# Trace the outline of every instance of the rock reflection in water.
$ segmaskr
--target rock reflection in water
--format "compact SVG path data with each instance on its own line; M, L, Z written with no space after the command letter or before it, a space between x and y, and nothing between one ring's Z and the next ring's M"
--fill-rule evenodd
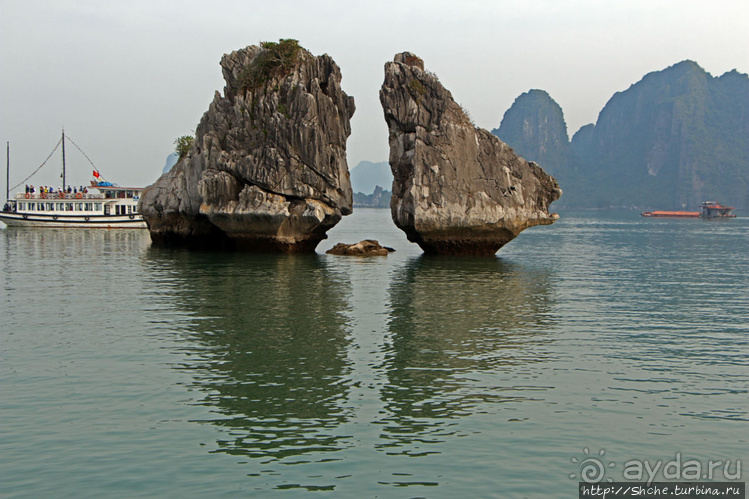
M392 283L390 290L390 350L385 363L388 381L381 393L389 417L380 422L384 425L381 448L404 447L402 453L416 456L419 443L440 442L444 437L450 419L487 412L493 413L500 410L495 404L537 400L549 387L539 386L528 373L527 366L546 360L544 343L550 341L547 332L552 321L550 282L548 274L497 259L461 259L422 256L408 261ZM508 413L505 421L517 416ZM446 420L441 426L434 420Z
M153 249L153 264L162 266L165 262L179 273L174 296L181 308L195 315L189 327L188 359L180 368L189 370L197 387L206 394L199 403L213 408L221 416L207 422L227 430L230 438L218 442L220 452L266 458L265 463L310 453L340 450L344 445L334 429L348 418L339 401L345 397L346 387L341 381L345 373L347 282L345 276L337 275L317 255L261 255L172 252Z

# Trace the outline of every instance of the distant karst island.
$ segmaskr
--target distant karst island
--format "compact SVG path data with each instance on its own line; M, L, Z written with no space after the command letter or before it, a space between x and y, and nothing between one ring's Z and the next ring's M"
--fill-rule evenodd
M596 123L584 126L569 140L562 109L544 90L532 90L519 96L493 132L525 158L537 162L558 179L566 192L559 207L586 208L698 209L705 200L719 200L732 206L749 208L749 77L734 70L714 78L693 61L684 61L662 70L650 73L624 91L616 93L600 112Z

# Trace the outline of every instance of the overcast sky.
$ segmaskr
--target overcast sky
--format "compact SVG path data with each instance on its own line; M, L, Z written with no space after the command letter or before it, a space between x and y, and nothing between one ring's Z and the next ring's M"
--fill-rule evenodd
M686 59L694 60L715 77L733 69L749 73L749 2L745 0L440 0L420 1L398 0L359 1L351 0L230 0L206 1L0 0L0 141L10 143L12 186L41 164L58 141L62 127L108 179L124 185L148 185L157 179L178 135L192 134L216 91L224 91L219 61L223 54L261 41L294 38L315 55L329 53L342 69L344 91L355 97L357 107L347 148L350 169L362 160L387 161L387 131L378 97L385 63L400 51L414 51L471 114L477 125L490 130L499 126L502 116L520 94L536 87L547 91L563 108L570 136L585 124L593 122L610 97L651 73ZM88 182L91 165L68 143L68 180L75 185ZM57 156L29 183L58 185L61 160Z

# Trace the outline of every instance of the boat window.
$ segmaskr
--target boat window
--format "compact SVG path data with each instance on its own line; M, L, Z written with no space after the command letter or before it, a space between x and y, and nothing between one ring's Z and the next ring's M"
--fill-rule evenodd
M40 211L44 211L44 204L42 203L38 203L37 206L37 210Z
M102 203L94 203L94 210L97 211L101 211L102 209Z
M73 203L66 203L65 206L65 210L68 211L73 211Z
M54 203L46 203L46 210L49 211L54 211Z

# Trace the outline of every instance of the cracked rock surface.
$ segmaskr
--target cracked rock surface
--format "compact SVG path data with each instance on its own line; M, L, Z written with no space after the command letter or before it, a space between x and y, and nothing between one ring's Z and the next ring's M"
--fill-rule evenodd
M341 90L341 72L329 55L315 56L300 47L292 59L264 74L259 70L272 59L264 43L224 55L220 63L226 84L222 95L218 92L198 125L191 149L175 166L144 191L139 207L155 244L208 247L217 246L259 251L312 252L329 230L352 211L352 194L346 157L346 141L351 132L350 120L355 110L354 99Z
M396 225L405 232L410 242L418 243L425 253L461 255L491 255L529 226L552 224L559 216L549 212L549 205L560 197L562 192L557 182L539 166L520 157L506 144L486 130L475 127L466 113L433 73L425 70L423 61L412 53L403 52L385 65L385 79L380 91L380 99L389 130L390 164L394 177L391 204L392 217Z

